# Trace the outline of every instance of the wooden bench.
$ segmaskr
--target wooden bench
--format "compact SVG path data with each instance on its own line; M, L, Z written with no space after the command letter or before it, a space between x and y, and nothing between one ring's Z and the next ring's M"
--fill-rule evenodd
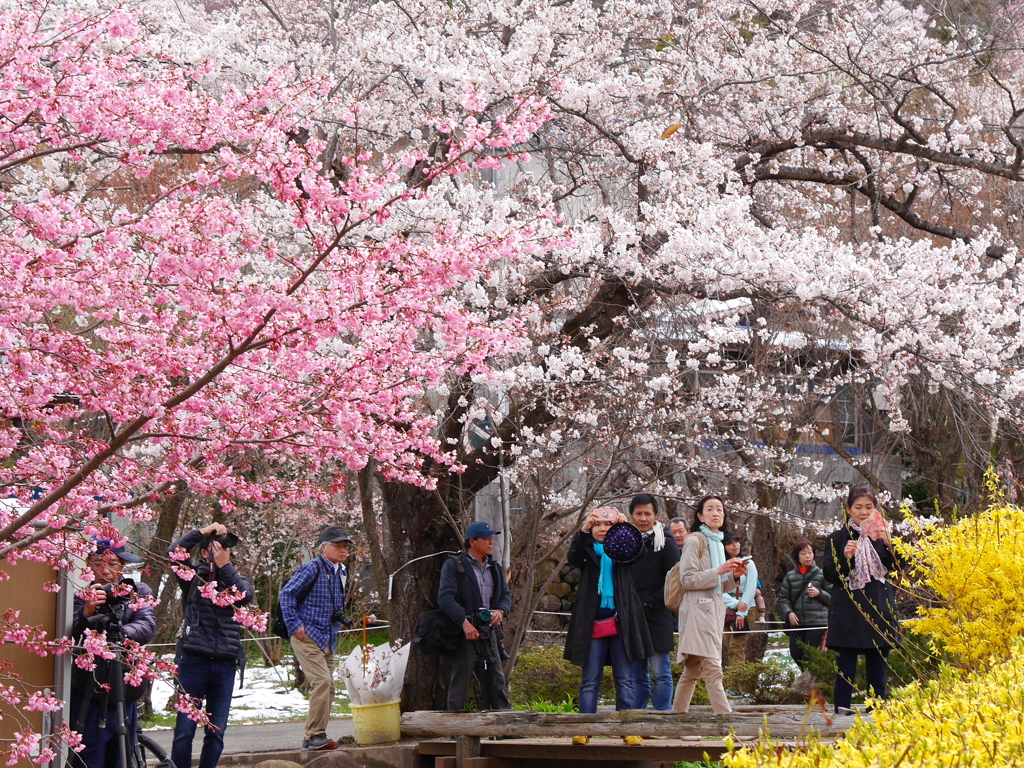
M429 747L421 743L421 755L435 754L437 768L500 768L504 765L528 765L530 760L558 761L614 761L624 764L655 764L680 760L700 760L705 752L714 759L725 751L724 737L731 734L740 743L757 741L766 727L774 738L788 741L802 739L812 729L826 736L838 735L852 722L849 718L829 724L820 712L810 713L805 706L741 706L729 715L715 715L706 707L691 707L689 714L640 710L586 714L521 711L455 712L422 711L407 713L402 717L402 737L455 737L455 742L429 742ZM632 747L615 740L594 738L587 746L573 746L568 739L580 734L609 737L632 735L659 740ZM541 737L522 742L513 741L480 742L485 737Z

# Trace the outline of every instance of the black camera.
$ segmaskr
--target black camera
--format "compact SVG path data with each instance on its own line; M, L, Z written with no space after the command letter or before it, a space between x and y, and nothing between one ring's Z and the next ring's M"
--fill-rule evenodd
M479 633L479 640L486 641L490 640L491 627L490 623L493 617L492 611L487 608L480 608L471 613L471 621L477 629Z
M353 621L345 614L343 610L336 610L331 617L331 623L339 622L347 629L353 627Z
M125 613L135 589L135 582L130 579L123 579L118 585L106 584L98 587L106 596L105 603L97 607L96 614L97 618L107 633L109 639L113 642L119 641L120 632L125 619ZM115 594L115 589L125 585L130 586L132 591L127 594Z

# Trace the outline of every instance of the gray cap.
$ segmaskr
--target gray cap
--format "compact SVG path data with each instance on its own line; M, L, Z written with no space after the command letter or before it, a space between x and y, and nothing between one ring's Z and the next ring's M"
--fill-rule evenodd
M320 537L320 543L348 542L352 541L345 527L341 526L328 526L322 530Z

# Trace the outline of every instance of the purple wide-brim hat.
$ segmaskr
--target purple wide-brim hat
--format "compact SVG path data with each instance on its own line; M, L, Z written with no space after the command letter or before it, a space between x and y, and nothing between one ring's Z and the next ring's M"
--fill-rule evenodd
M633 562L640 556L644 548L643 535L637 527L628 522L614 524L608 531L603 542L605 553L615 562L625 564Z

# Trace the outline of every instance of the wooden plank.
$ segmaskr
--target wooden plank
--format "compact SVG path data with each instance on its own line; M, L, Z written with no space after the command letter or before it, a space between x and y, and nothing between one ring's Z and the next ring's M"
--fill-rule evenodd
M456 760L457 768L468 768L470 760L480 757L481 753L481 745L479 736L471 736L459 735L456 739Z
M706 752L714 761L727 751L722 739L685 742L677 740L649 740L638 746L627 746L618 739L592 739L588 745L572 745L568 739L545 739L525 741L487 742L483 745L483 755L513 761L543 760L554 761L580 760L585 761L627 761L650 762L700 761Z
M529 711L443 712L422 711L407 713L402 717L402 736L429 737L442 735L467 736L530 736L547 737L583 734L594 736L614 736L637 735L647 738L678 738L687 736L722 737L731 733L742 739L758 738L766 724L773 737L785 739L800 738L810 727L825 735L835 735L843 732L845 723L841 720L829 725L819 711L808 715L791 709L770 711L762 708L757 710L738 711L725 715L695 712L683 713L636 710L590 714L533 712Z
M421 740L417 746L417 751L419 755L430 756L455 756L455 742L448 740Z
M484 741L481 745L481 756L493 760L492 768L517 768L521 766L564 765L568 768L586 767L595 762L615 762L621 765L631 762L638 766L642 764L651 765L661 762L671 766L677 761L701 761L705 753L715 761L728 750L721 739L699 739L695 740L663 739L648 740L638 746L626 746L620 740L611 738L594 738L587 746L572 745L567 737L500 741ZM423 741L419 743L419 754L438 758L437 766L448 765L455 768L455 741ZM805 747L805 742L781 741L776 744L782 749L799 749ZM753 741L741 742L736 746L753 746Z

